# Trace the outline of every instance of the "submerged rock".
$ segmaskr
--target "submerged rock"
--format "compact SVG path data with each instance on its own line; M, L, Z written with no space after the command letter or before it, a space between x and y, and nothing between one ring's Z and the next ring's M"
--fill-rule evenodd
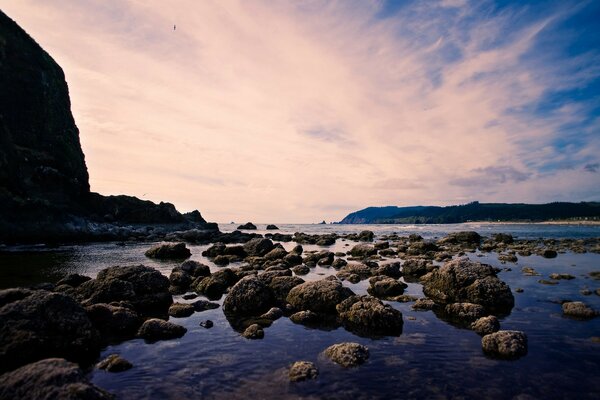
M564 315L576 318L583 319L590 319L596 317L599 313L595 310L585 304L586 303L575 301L577 302L566 302L562 304L562 310Z
M487 316L478 319L474 322L470 326L475 332L481 335L485 335L490 334L496 332L500 329L500 324L498 320L495 316Z
M260 339L264 338L264 331L262 327L258 324L253 324L249 326L243 331L242 336L248 339Z
M0 291L0 372L7 371L37 360L52 357L60 357L75 361L86 361L96 357L101 345L99 332L93 325L83 307L70 297L59 293L54 293L43 290L10 289Z
M365 362L369 357L369 351L367 347L353 342L344 342L346 343L335 344L327 348L324 352L325 355L334 362L344 367L355 367Z
M445 304L454 303L473 303L481 305L490 311L497 310L504 312L510 311L514 304L514 298L509 287L496 276L495 270L491 266L471 261L465 258L448 261L439 269L432 272L430 277L423 284L423 291L426 296L439 303Z
M316 379L318 375L318 370L316 366L312 362L306 361L297 361L292 364L289 371L289 378L291 382L296 382L303 381L311 379Z
M350 289L346 288L337 280L324 279L319 281L307 282L297 286L291 289L287 297L287 302L291 304L296 310L309 310L318 313L336 313L336 306L344 300L354 294Z
M76 364L60 358L48 358L22 367L0 376L0 399L7 399L33 400L48 399L80 400L85 399L104 400L113 399L114 396L90 383L83 372Z
M111 354L103 360L97 364L97 368L105 370L109 372L120 372L125 371L132 368L133 366L129 361L123 358L117 354Z
M137 335L149 342L153 342L161 340L168 340L182 337L187 331L185 327L166 321L154 318L145 321L140 328Z
M528 346L526 334L520 331L500 331L483 336L482 341L482 346L484 353L494 357L500 358L513 359L526 355Z
M147 257L159 259L183 259L191 257L191 251L186 247L185 243L162 243L154 246L145 252L145 254Z
M362 336L397 336L401 334L403 326L402 313L387 304L383 304L380 300L370 296L352 296L340 303L337 307L338 313L344 327L348 330Z
M259 315L270 308L274 302L273 294L268 286L256 276L247 276L242 279L233 286L225 298L223 305L223 310L226 314L241 315Z
M550 280L551 279L558 280L570 280L575 279L575 276L565 273L553 273L549 275Z

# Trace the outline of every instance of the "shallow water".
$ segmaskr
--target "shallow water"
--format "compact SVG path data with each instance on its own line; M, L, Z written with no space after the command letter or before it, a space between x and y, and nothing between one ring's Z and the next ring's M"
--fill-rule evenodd
M92 382L126 399L159 398L173 399L186 398L232 399L239 398L325 398L332 399L449 398L511 398L526 394L534 398L600 398L600 344L592 342L591 336L600 336L600 317L590 321L571 320L562 316L559 300L580 300L600 310L600 295L584 296L578 292L585 287L594 290L600 286L600 281L589 279L588 272L600 269L600 255L564 253L552 260L536 256L520 257L516 264L500 264L495 253L472 253L470 257L505 269L498 275L513 288L523 287L524 293L515 293L515 306L510 314L500 320L502 329L523 330L529 337L529 353L517 361L501 361L488 358L481 352L481 338L474 332L456 327L437 318L433 311L419 312L411 310L412 303L389 303L404 314L403 335L375 340L359 337L341 328L329 331L307 328L282 317L265 330L265 339L252 341L245 339L231 328L220 308L195 314L188 318L170 320L188 327L188 332L180 339L147 344L142 340L133 340L104 349L102 356L117 352L133 363L134 368L119 374L96 370L91 373ZM2 287L56 280L69 273L77 272L93 276L107 266L143 263L154 267L166 274L178 263L149 260L143 254L150 244L129 244L121 247L113 243L48 248L12 248L0 254L0 283ZM400 234L418 233L425 237L443 236L447 232L474 228L470 225L381 226L325 225L279 225L283 232L327 233L331 231L346 233L369 229L378 235L396 232ZM531 225L492 225L493 230L482 224L478 231L485 235L494 232L510 232L521 238L556 237L600 237L599 228ZM369 362L357 368L344 369L323 358L322 352L327 346L343 341L354 341L366 345L370 351ZM296 360L315 361L320 371L318 379L308 382L288 383L287 367ZM554 272L572 274L577 278L554 286L543 285L537 282ZM317 267L302 279L315 280L336 272L332 269ZM217 268L200 254L207 246L189 246L195 259ZM368 280L357 284L343 283L359 294L366 294ZM410 283L405 293L422 297L421 284ZM354 242L338 240L331 251L346 251ZM520 271L523 266L534 267L542 276L524 276ZM205 329L197 324L207 319L214 321L214 328ZM296 243L282 243L289 251ZM317 246L304 246L305 250L323 249ZM174 301L186 302L178 295Z

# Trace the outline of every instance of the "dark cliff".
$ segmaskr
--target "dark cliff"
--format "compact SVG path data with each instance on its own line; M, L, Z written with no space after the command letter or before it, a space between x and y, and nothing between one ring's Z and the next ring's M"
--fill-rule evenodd
M113 227L118 226L123 233L122 224L168 224L170 230L185 228L215 228L214 224L207 224L198 212L181 215L170 202L157 204L128 196L104 196L90 192L88 172L79 139L79 132L72 115L68 88L62 68L29 35L0 10L0 242L20 242L81 239L116 238Z

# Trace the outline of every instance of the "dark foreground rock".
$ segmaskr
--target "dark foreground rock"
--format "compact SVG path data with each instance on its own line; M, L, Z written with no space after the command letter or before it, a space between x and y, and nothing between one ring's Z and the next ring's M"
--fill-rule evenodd
M105 400L115 398L111 394L89 383L82 370L75 364L60 358L49 358L22 367L14 371L0 376L0 399L38 400L43 399L88 400Z
M334 362L344 367L354 367L364 363L369 357L369 352L368 348L357 343L349 342L344 343L335 344L327 348L324 352L325 355Z
M90 320L94 326L99 331L104 342L120 341L126 339L133 338L144 320L133 310L129 308L100 303L91 305L86 307L86 312Z
M25 289L10 289L0 291L0 373L44 358L57 357L65 358L73 361L84 362L97 357L100 347L100 335L88 317L85 310L71 297L58 293L54 293L43 290L32 291Z
M185 327L166 321L154 318L145 321L140 328L137 335L149 342L153 342L161 340L168 340L182 337L187 331Z
M336 313L336 305L354 294L350 289L344 287L339 281L330 279L324 279L318 281L308 282L298 285L291 289L287 297L287 302L291 304L294 309L299 310L309 310L318 313L327 313L332 314Z
M169 307L168 314L173 317L178 318L182 318L191 316L195 312L195 308L193 304L181 303L174 303Z
M162 243L154 246L145 252L145 254L147 257L159 259L185 259L191 257L191 251L186 247L185 243Z
M428 279L423 284L423 291L425 295L438 303L446 304L453 303L471 303L480 304L489 311L509 312L514 304L514 298L509 287L497 277L494 268L488 265L471 261L465 257L447 262L440 268L432 272Z
M500 331L486 335L482 339L482 347L485 354L498 358L513 359L518 358L527 354L527 336L522 331Z
M318 375L318 370L316 366L312 362L306 361L297 361L292 364L289 371L289 378L291 382L296 382L303 381L311 379L316 379Z
M103 360L97 364L97 368L105 370L109 372L122 372L132 368L133 366L129 361L123 358L117 354L111 354Z
M255 276L247 276L236 283L231 289L225 298L223 305L223 310L226 314L235 315L259 315L270 308L274 302L273 294L269 287L261 280Z
M402 332L403 324L402 313L387 304L383 304L380 300L370 296L352 296L340 303L337 307L340 319L346 329L361 336L373 337L382 336L399 336Z

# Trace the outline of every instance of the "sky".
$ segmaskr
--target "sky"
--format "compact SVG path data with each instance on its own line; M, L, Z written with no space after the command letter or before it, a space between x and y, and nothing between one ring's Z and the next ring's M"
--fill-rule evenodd
M181 211L199 210L208 221L304 223L341 220L346 214L370 206L450 205L471 202L512 202L591 201L600 199L600 1L496 1L486 0L372 1L136 0L0 0L0 8L26 30L64 68L93 190L103 194L128 194L157 202L170 201Z

